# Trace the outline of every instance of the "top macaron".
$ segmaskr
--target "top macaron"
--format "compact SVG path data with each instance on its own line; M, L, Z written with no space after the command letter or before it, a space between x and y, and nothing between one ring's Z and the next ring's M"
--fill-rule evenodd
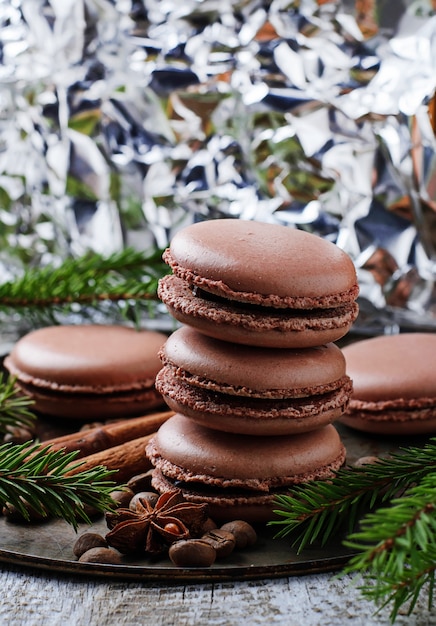
M173 317L207 335L222 340L263 347L284 348L300 348L320 345L338 340L347 333L358 314L356 299L359 291L354 264L348 255L336 245L318 236L286 226L238 219L218 219L196 223L177 232L164 254L164 259L174 272L159 281L158 294Z

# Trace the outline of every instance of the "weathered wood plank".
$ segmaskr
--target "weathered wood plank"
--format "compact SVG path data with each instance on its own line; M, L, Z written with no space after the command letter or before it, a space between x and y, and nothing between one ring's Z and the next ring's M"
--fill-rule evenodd
M154 626L172 626L215 625L226 626L267 624L295 626L389 626L388 610L374 616L374 606L362 599L349 578L339 579L334 575L324 574L282 579L213 584L168 586L142 583L94 580L65 576L52 576L38 571L1 567L0 572L2 599L0 605L0 623L6 626L54 626L74 624L78 626L130 626L149 623ZM423 598L411 618L400 614L396 626L430 626L436 623L436 608L428 614Z

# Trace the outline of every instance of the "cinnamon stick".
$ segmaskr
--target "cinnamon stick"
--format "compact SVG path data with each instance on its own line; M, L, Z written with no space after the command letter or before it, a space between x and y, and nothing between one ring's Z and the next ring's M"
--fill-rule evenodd
M44 446L50 446L50 450L58 450L62 449L66 452L78 451L79 452L76 458L82 458L127 442L150 434L154 432L170 417L174 414L171 410L165 412L153 413L136 418L132 418L107 424L102 426L98 426L85 431L80 431L59 437L50 439L43 442Z
M152 466L145 453L145 447L155 433L152 433L145 436L128 441L120 445L103 450L85 457L79 466L67 471L66 475L74 475L80 472L86 471L100 465L104 466L109 470L119 470L110 479L119 484L126 482L131 477L149 470Z

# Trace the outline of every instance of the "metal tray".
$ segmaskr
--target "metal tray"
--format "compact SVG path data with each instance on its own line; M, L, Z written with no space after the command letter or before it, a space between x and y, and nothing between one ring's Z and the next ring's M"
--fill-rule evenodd
M252 548L235 552L225 559L218 561L210 568L176 568L167 557L158 559L142 557L137 559L126 557L121 565L85 564L78 562L71 551L79 533L94 531L104 535L108 530L103 518L90 526L81 524L77 534L64 520L53 520L41 523L19 524L0 518L0 562L26 567L40 568L55 574L59 572L89 576L141 580L147 582L162 582L169 584L200 581L205 582L267 578L325 572L339 570L352 554L343 546L340 537L324 547L312 546L298 555L291 545L291 539L274 539L277 527L258 528L258 541ZM423 438L412 442L410 437L405 440L388 440L359 434L344 426L336 425L347 450L347 462L352 463L358 458L368 455L382 455L406 446L423 444Z

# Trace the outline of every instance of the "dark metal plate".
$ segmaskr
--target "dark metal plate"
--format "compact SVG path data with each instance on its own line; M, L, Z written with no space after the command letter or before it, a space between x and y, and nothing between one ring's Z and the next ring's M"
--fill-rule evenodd
M60 520L24 527L1 520L0 525L0 561L22 566L31 566L57 572L82 574L125 579L139 579L146 581L180 582L185 581L216 581L270 577L329 571L339 568L347 560L349 553L339 544L328 549L312 548L299 556L289 547L289 541L274 539L272 529L260 530L257 544L253 548L234 552L231 556L217 562L211 568L175 568L167 557L157 560L145 558L138 559L126 558L122 565L83 564L78 562L73 555L72 548L77 536L73 529ZM104 534L108 531L103 520L91 527L82 527L79 532L91 530Z
M17 524L0 518L0 562L23 566L35 567L51 571L121 579L137 579L145 581L161 581L167 583L238 580L306 574L337 570L345 564L351 554L342 545L340 539L332 542L326 547L313 546L298 555L292 547L289 539L274 539L274 527L258 529L258 543L250 550L236 551L229 557L215 563L211 568L175 568L167 558L153 560L149 558L134 559L126 557L122 565L82 564L75 559L72 549L77 536L74 530L61 519L37 524ZM350 464L364 455L381 455L407 445L419 445L422 441L389 440L360 435L339 424L338 428L347 450L347 459ZM78 532L94 531L104 535L108 531L103 519L91 526L81 525Z

